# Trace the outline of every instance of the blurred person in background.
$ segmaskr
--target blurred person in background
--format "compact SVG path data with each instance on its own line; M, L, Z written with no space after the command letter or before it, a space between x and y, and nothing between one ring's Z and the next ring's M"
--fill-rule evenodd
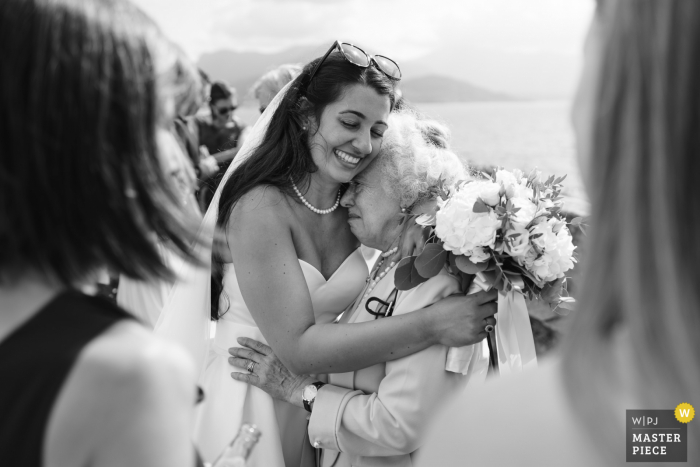
M263 113L271 101L285 85L297 77L302 72L302 66L299 64L284 64L266 73L253 85L252 92L254 96L258 101L260 114Z
M198 127L194 117L207 99L208 85L208 77L204 72L196 68L194 64L188 59L182 50L178 48L180 55L177 68L178 72L178 86L175 105L177 116L174 121L174 130L185 153L189 158L197 179L196 189L201 188L202 184L218 173L219 167L217 160L208 154L208 150L200 148L198 140Z
M575 467L626 465L626 409L674 409L683 402L697 407L700 402L700 273L692 258L700 258L700 244L687 234L700 230L700 191L696 188L700 170L700 2L689 0L599 0L585 47L585 63L572 114L580 166L592 207L583 290L570 337L561 359L542 365L539 371L495 382L448 408L438 420L417 464L425 467L466 465L509 466L565 465ZM700 465L700 427L694 419L687 424L687 465Z
M218 81L211 84L209 98L210 115L198 115L193 118L196 126L196 133L197 143L204 157L211 155L218 162L218 172L200 188L200 208L205 212L213 195L229 165L238 152L245 138L246 125L233 114L238 105L236 90L223 82Z
M172 282L161 278L146 280L138 278L132 278L125 274L120 274L119 279L116 300L118 305L140 319L143 324L152 329L157 323L160 313L172 286ZM161 131L158 135L159 149L164 171L171 179L178 191L181 203L182 215L198 219L202 217L194 197L195 177L189 160L185 155L173 132ZM178 263L181 259L168 241L158 238L152 238L162 261L171 270L179 270Z
M0 69L0 260L0 457L7 466L192 466L196 455L190 439L196 394L193 362L180 348L155 337L128 314L110 302L80 293L77 289L104 267L135 278L172 277L153 240L155 236L167 240L183 258L194 260L188 252L196 230L196 221L182 214L182 196L162 168L161 141L172 121L175 51L152 21L129 2L120 0L3 0L0 4L0 41L3 45L3 65Z

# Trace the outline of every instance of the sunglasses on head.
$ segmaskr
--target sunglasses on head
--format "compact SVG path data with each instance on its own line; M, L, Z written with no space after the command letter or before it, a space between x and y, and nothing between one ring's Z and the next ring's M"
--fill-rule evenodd
M369 55L358 47L352 44L344 42L340 42L336 40L319 62L317 64L309 76L306 84L310 83L320 67L331 53L337 49L346 60L355 65L363 68L367 68L372 65L382 72L389 78L397 81L401 79L402 75L399 67L397 63L391 59L382 55Z

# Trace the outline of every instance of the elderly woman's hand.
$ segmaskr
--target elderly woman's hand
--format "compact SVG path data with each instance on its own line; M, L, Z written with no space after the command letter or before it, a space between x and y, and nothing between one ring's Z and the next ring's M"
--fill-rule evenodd
M229 358L229 363L237 367L253 370L248 372L234 372L230 374L233 379L253 385L261 389L277 399L285 401L299 407L303 407L302 397L301 393L304 387L317 380L305 375L298 376L289 371L279 360L269 346L252 339L241 337L236 340L243 348L238 347L230 348L229 353L233 356Z
M437 302L430 307L431 311L437 313L432 323L434 335L438 337L440 344L450 347L459 347L478 343L487 336L485 329L487 325L495 325L496 321L493 315L497 312L497 304L498 292L494 290L466 295L459 294L447 297Z

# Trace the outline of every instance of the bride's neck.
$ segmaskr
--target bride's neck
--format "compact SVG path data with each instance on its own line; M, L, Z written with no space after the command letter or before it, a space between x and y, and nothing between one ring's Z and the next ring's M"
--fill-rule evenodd
M335 204L340 186L338 182L325 177L318 172L316 172L309 175L309 186L304 196L310 204L321 209L330 207Z

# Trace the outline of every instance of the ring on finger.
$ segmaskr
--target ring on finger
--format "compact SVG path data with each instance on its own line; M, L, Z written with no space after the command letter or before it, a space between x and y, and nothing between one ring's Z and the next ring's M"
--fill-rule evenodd
M254 373L254 369L256 362L250 360L247 366L247 371L250 373Z

